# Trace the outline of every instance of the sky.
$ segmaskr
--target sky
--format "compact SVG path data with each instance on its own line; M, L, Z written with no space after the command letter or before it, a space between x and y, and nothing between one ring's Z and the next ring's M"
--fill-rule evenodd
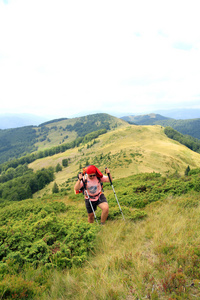
M120 0L7 0L0 0L0 113L28 113L48 117L68 117L88 114L94 112L102 112L121 115L146 113L166 109L189 108L200 109L200 35L199 0Z

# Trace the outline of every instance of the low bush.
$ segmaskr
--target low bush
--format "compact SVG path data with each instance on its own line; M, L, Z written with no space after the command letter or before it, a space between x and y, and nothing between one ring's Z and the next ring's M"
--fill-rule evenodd
M70 218L70 214L67 219L58 216L58 213L68 210L63 202L55 202L51 201L47 202L36 202L32 206L30 202L23 201L25 202L18 205L8 206L2 209L1 220L3 225L0 229L1 242L0 249L0 259L2 260L2 264L6 264L10 259L15 260L15 263L22 267L24 264L28 263L36 267L43 265L48 267L56 267L61 268L70 267L73 265L80 265L85 261L88 251L93 248L93 244L98 228L80 220ZM1 270L5 269L1 264Z

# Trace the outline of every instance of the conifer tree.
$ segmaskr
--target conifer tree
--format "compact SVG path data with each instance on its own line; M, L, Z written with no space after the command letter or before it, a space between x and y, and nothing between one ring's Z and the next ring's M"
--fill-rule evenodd
M190 169L189 164L185 171L185 174L187 177L190 171Z
M52 193L58 193L59 192L59 188L56 182L55 182L52 189Z
M56 171L57 172L62 171L62 166L58 163L56 166L55 172Z
M68 159L63 159L62 162L63 167L67 167L68 165Z

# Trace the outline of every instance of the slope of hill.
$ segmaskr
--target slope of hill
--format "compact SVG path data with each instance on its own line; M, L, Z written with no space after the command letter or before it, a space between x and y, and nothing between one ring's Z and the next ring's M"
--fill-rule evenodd
M34 152L38 150L42 150L50 148L54 146L61 145L64 143L73 141L78 137L83 136L89 133L100 129L104 129L111 130L111 129L126 125L126 122L122 120L112 116L105 114L97 114L78 118L68 119L59 119L46 122L39 125L38 127L30 126L12 129L0 130L0 163L10 160L14 158L18 158L28 153Z
M183 134L186 134L192 136L192 137L200 139L200 119L193 119L177 120L161 116L162 115L154 114L148 114L148 115L128 116L121 118L125 121L139 125L156 125L169 126Z
M95 114L77 118L68 119L54 120L41 124L38 129L38 132L40 132L40 137L36 145L40 151L41 150L52 146L56 146L65 142L71 141L77 137L81 137L87 134L100 129L104 129L111 130L115 128L128 125L122 120L107 114L102 113L100 114Z
M106 226L101 226L100 231L94 244L94 249L91 249L89 257L83 266L62 272L56 271L52 272L51 288L45 294L42 300L65 299L90 300L97 299L125 299L129 300L144 299L160 300L177 299L187 299L189 300L200 299L200 290L199 285L200 273L199 269L200 265L199 236L200 228L199 218L200 208L200 204L197 194L189 194L178 196L165 196L164 200L153 202L145 207L146 217L133 221L128 220L126 212L124 211L126 219L125 221L118 219L108 221ZM119 200L122 204L123 195L116 189L117 196L120 196ZM124 193L127 192L128 181L124 189ZM81 213L80 209L76 212L80 217ZM141 194L139 191L137 195L139 199ZM110 207L111 214L114 207Z
M29 166L35 170L38 170L43 167L47 168L51 166L56 167L57 164L62 165L62 161L65 157L70 161L69 166L56 174L56 181L61 188L65 183L67 181L76 176L83 166L90 164L95 164L103 171L107 165L112 171L114 178L120 178L135 174L146 172L159 172L164 175L170 174L176 171L183 174L188 165L192 168L197 168L200 164L200 155L192 151L179 143L168 138L164 133L164 128L158 125L156 126L141 126L129 125L112 131L111 131L99 137L97 143L90 147L90 143L74 149L70 149L63 153L56 154L52 157L48 157L37 160L30 164ZM53 182L41 192L44 193L51 193ZM35 195L41 195L41 193Z
M37 138L36 130L35 130L33 126L26 126L28 127L23 127L19 128L11 129L0 130L0 164L15 158L19 158L27 153L29 153L33 152L37 150L37 147L35 145Z
M169 126L183 134L186 134L192 136L192 137L200 139L200 118L196 119L178 120L169 119L171 120L162 120L158 122L158 121L155 123L163 126Z

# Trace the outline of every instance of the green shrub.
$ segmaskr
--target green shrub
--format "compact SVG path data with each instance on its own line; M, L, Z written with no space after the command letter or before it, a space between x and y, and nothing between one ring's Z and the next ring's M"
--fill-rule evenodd
M0 258L4 264L8 264L10 260L14 260L16 264L22 267L24 264L28 263L36 267L40 265L53 266L60 268L70 267L75 264L80 265L85 261L88 251L93 248L93 243L99 228L83 221L71 218L74 217L69 214L67 220L57 215L57 213L68 210L64 203L51 201L42 203L38 202L33 205L28 201L24 201L24 203L16 203L19 205L10 206L3 208L0 219L2 220L4 225L0 228L0 234L3 241L0 246ZM0 270L5 271L4 266ZM10 224L6 221L10 219Z

